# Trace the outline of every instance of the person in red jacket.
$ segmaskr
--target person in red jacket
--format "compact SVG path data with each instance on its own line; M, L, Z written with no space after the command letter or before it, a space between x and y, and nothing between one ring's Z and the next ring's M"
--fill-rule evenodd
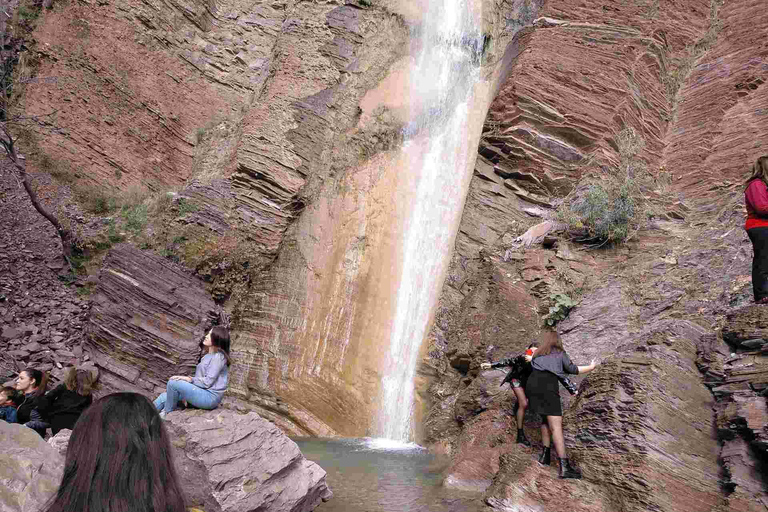
M747 215L745 228L753 246L752 279L755 303L764 304L768 303L768 154L758 158L752 169L752 176L746 181L745 200Z

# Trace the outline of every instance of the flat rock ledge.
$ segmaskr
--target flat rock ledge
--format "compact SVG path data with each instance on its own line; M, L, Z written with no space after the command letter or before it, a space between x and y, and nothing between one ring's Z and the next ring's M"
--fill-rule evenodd
M326 483L326 472L316 464L304 458L298 447L273 424L253 413L243 414L221 408L215 411L187 410L169 414L166 423L172 442L177 470L189 505L210 512L309 512L333 496ZM0 464L0 512L36 512L55 492L61 477L70 430L63 430L46 444L35 432L20 425L9 425L0 421L0 444L7 455Z

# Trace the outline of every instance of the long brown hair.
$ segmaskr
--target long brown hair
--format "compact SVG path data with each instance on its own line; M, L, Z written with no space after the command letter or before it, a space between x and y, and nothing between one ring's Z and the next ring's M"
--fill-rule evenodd
M768 187L768 155L764 155L757 158L755 163L751 168L751 175L747 181L746 180L746 185L750 185L748 184L755 179L761 179Z
M549 329L544 329L539 337L539 343L538 348L534 354L534 359L538 357L547 355L555 351L564 352L564 348L560 336L555 330Z
M64 381L64 383L68 390L76 392L78 395L85 396L91 395L94 390L98 389L95 376L90 370L71 367L67 372Z
M57 493L45 507L44 512L110 512L129 511L185 512L185 498L174 467L172 447L163 422L151 401L145 397L134 393L122 392L105 396L86 409L75 425L67 448L64 472Z

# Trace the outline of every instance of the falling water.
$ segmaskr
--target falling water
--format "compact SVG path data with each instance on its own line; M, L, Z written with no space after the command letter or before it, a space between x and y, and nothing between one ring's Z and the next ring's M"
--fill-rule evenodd
M414 379L421 344L426 337L435 305L440 293L461 217L476 147L470 147L469 127L473 89L481 75L480 67L484 41L472 3L462 0L430 0L422 24L412 32L413 56L410 86L411 121L405 131L404 150L408 166L401 170L409 197L401 241L401 270L388 357L382 383L377 435L390 439L406 441L413 438L411 421L413 409Z

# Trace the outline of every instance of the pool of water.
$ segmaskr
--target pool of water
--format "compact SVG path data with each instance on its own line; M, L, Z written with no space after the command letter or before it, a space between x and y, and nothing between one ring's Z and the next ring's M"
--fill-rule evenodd
M437 458L419 446L374 439L338 439L294 438L305 457L321 466L327 473L327 481L335 496L330 501L319 506L316 512L479 512L489 510L482 502L482 494L456 491L441 487L443 466Z

